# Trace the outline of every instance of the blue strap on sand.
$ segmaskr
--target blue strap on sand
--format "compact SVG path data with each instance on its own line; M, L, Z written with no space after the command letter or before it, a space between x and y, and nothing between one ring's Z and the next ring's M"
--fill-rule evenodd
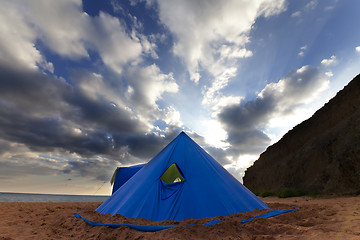
M75 217L77 218L81 218L83 221L92 226L106 226L114 228L117 228L122 226L126 226L132 229L140 231L149 232L154 232L175 227L180 227L178 226L185 227L193 226L196 224L182 225L175 224L171 225L147 225L125 224L127 223L119 224L112 224L97 222L95 222L88 220L79 214L78 213L74 213ZM238 222L242 223L246 223L256 218L268 218L293 211L298 211L297 207L291 206L295 209L288 209L280 210L276 209L266 213L244 220ZM207 223L202 225L213 225L219 223L225 222L226 221L218 220L212 220Z

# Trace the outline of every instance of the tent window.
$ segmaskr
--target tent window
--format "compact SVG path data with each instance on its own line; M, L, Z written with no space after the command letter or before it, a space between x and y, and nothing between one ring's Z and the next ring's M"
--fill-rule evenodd
M160 178L160 179L166 183L173 183L185 181L185 180L179 168L178 167L174 162L163 174Z

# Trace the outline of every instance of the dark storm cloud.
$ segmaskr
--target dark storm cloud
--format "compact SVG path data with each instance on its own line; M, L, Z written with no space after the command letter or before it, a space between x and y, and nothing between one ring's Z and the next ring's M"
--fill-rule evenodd
M141 134L136 135L132 134L122 137L118 142L123 141L123 145L127 145L129 148L129 153L136 157L145 159L149 160L154 157L171 141L180 133L181 129L179 127L177 130L173 131L167 133L165 137L161 137L156 134L152 133L146 134L147 135Z
M76 121L81 121L83 126L91 126L95 124L97 128L101 128L108 131L112 131L124 133L130 133L139 131L141 127L141 123L136 119L132 119L129 113L115 106L111 102L107 101L96 100L89 98L80 91L75 89L75 94L70 97L72 98L67 100L76 108L75 115L71 117Z
M105 89L93 89L99 97L92 97L76 83L72 85L60 78L49 76L37 71L22 71L12 68L0 66L0 138L12 142L25 144L30 150L38 152L51 152L57 149L71 153L75 153L89 157L100 154L117 159L123 148L127 148L129 153L138 158L148 158L155 155L172 138L180 131L176 128L169 132L165 138L152 134L144 135L145 125L138 120L137 116L132 115L131 112L117 106L109 100L106 92L101 92ZM91 75L80 71L76 76L81 77L85 80Z
M78 123L72 122L65 118L73 115L74 109L66 99L71 97L73 91L71 86L61 79L48 77L48 76L39 72L13 70L5 69L0 67L0 77L1 81L0 94L0 132L1 138L12 141L24 144L34 151L53 151L54 148L60 148L81 154L95 154L106 153L112 148L105 131L99 129L95 129L80 136L73 133L73 125L77 125L84 121L84 119L78 119Z
M0 64L0 103L2 107L6 107L15 112L17 111L27 115L46 114L47 116L56 114L59 111L64 111L66 103L62 100L65 96L65 95L70 93L70 87L62 78L52 78L38 71L30 71L22 70Z
M116 166L113 161L102 161L98 159L81 159L83 160L69 162L69 165L62 171L67 174L72 173L74 173L81 176L82 177L90 177L97 180L104 181L108 181L110 180L114 170Z
M137 118L132 115L130 111L126 111L123 107L118 107L108 95L110 91L116 91L117 94L121 95L124 91L118 86L122 84L115 85L112 83L107 83L106 80L87 71L78 69L74 71L73 69L71 78L74 83L73 92L66 100L75 108L74 113L70 118L77 122L81 122L82 127L83 126L89 125L89 127L101 128L110 132L131 133L144 131L144 128Z
M258 98L254 101L243 104L235 105L223 109L219 116L220 120L228 134L228 141L232 146L227 152L234 156L240 153L257 153L265 148L270 142L270 138L259 129L265 125L269 119L269 116L274 108L274 102L268 101L264 101Z
M228 134L228 140L232 147L229 151L236 155L240 153L257 153L264 150L270 143L270 139L263 130L270 120L275 117L279 118L284 117L294 112L300 105L305 103L325 87L328 83L328 81L321 72L319 68L313 68L309 66L305 66L297 70L291 72L277 83L270 83L265 87L255 100L229 106L223 109L218 116Z
M228 134L228 140L231 144L232 148L231 148L226 152L229 154L233 156L235 156L239 154L239 153L243 153L256 154L262 151L270 144L271 140L265 133L260 130L254 129L252 129L248 131L237 132L239 131L232 132Z
M9 151L11 148L10 144L7 142L0 140L0 156L1 156L5 153Z
M94 130L83 135L79 136L74 135L66 124L67 123L60 120L61 119L43 118L35 118L20 114L3 112L1 121L0 119L0 131L2 138L7 140L25 144L29 148L34 151L41 152L48 152L52 151L56 148L61 148L70 152L74 152L82 155L103 154L109 152L112 148L112 144L106 133L99 130ZM5 118L12 121L6 121L2 118Z

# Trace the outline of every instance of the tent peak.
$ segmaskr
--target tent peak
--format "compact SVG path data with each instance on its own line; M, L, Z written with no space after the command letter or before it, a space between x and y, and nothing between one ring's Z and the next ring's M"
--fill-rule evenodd
M180 137L180 135L184 135L188 137L190 137L183 131L181 131L179 135Z

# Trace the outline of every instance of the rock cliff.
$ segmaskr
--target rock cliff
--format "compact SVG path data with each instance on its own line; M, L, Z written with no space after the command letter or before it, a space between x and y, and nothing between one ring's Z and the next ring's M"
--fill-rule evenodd
M360 194L360 75L358 75L332 99L320 109L310 118L295 127L286 134L276 143L268 148L252 166L248 168L243 179L244 185L254 192L261 192L268 191L277 192L285 188L289 188L312 193L329 194Z

